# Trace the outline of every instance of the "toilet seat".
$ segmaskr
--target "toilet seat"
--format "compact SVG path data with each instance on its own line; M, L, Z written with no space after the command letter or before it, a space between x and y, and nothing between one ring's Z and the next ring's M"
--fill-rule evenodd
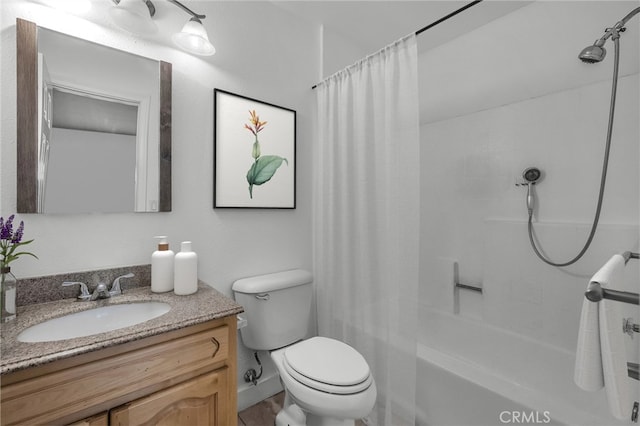
M362 392L370 387L373 380L367 363L360 353L350 346L342 342L333 339L322 337L314 337L286 348L283 355L283 367L290 376L300 383L313 389L331 394L346 395Z

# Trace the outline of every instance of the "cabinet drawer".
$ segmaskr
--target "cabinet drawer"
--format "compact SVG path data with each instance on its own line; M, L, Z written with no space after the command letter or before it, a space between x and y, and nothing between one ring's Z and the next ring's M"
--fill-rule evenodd
M177 383L195 374L200 374L226 362L229 354L229 326L223 326L106 358L9 385L2 389L2 425L22 423L48 423L93 406L102 405L110 401L118 401L129 395L140 396Z

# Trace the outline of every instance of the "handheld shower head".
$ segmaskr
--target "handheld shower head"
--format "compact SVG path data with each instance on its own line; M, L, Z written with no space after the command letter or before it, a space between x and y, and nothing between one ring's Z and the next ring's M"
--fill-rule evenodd
M535 167L528 167L523 171L522 176L525 181L526 181L525 184L534 184L540 179L542 175L541 170Z
M585 63L598 63L605 59L606 53L606 49L602 46L605 42L599 43L602 39L600 39L594 44L583 49L578 56L581 61Z
M527 190L526 203L528 214L531 216L533 213L534 205L535 201L534 196L532 189L532 185L536 184L542 177L542 173L540 169L536 167L528 167L523 171L522 176L524 180L523 185L527 185Z

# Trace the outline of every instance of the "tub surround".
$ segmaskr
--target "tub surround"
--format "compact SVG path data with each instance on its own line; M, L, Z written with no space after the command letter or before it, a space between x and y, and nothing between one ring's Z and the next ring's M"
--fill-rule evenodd
M177 296L173 292L161 293L152 293L150 287L126 288L122 295L90 302L76 301L75 298L58 300L18 307L17 318L13 321L2 325L0 374L4 375L21 370L59 360L126 343L237 314L243 312L243 308L232 300L201 281L195 294L184 296ZM26 328L52 318L89 309L116 304L141 302L142 301L155 301L168 303L172 308L169 312L159 317L136 325L90 336L51 342L25 343L17 341L18 334ZM131 271L132 268L123 268L122 271ZM56 280L56 285L62 284Z

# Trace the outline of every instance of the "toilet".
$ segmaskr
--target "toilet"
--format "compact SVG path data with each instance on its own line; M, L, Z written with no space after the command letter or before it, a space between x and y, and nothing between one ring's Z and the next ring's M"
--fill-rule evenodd
M276 418L276 426L355 425L355 420L367 416L374 406L377 392L374 379L365 358L352 347L335 339L317 336L307 338L312 318L313 278L310 272L299 269L241 279L234 282L232 288L237 302L244 306L247 325L241 329L241 339L246 347L255 351L268 350L278 370L285 392L284 406Z

